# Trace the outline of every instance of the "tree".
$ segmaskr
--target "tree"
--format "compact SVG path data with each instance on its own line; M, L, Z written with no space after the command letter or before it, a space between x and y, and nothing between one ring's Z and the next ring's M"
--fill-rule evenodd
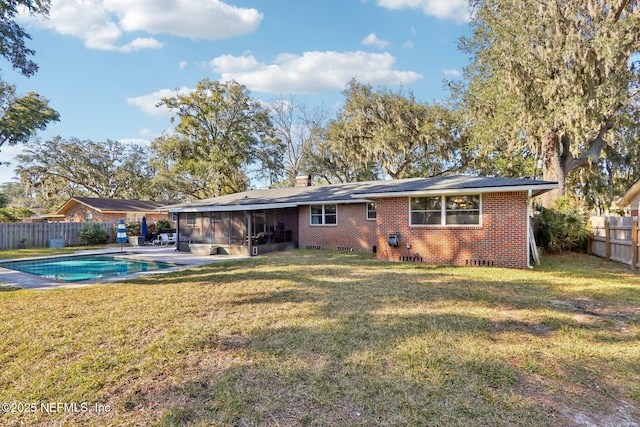
M34 217L35 213L27 208L8 208L4 207L0 209L0 222L18 222L26 218Z
M588 208L601 215L607 214L611 207L612 202L619 198L636 182L640 179L640 109L635 108L635 113L629 112L627 119L620 127L612 130L612 139L615 143L604 148L599 161L577 171L568 177L568 188L574 188L583 198Z
M222 83L205 79L197 84L196 89L192 92L162 99L158 106L165 106L176 113L171 122L178 121L173 133L161 136L152 143L161 182L188 198L201 199L246 190L249 181L247 172L250 167L257 167L258 174L265 176L276 175L281 168L280 162L282 146L273 135L273 129L267 110L251 97L248 89L234 81Z
M283 143L282 160L284 177L287 184L293 184L296 177L306 170L308 159L312 152L321 142L325 124L328 117L327 110L323 107L310 108L303 102L299 102L293 95L288 98L282 97L271 102L269 106L270 119L274 127L274 136Z
M17 97L15 93L16 87L3 81L0 81L0 147L6 143L13 146L19 143L24 143L30 140L35 134L36 130L44 130L50 121L59 121L59 114L48 105L48 100L33 92L21 97Z
M305 163L305 168L311 176L318 177L321 181L329 184L378 180L381 174L379 167L373 162L364 162L359 159L359 155L355 152L354 147L350 147L340 146L324 138L321 142L312 148L311 152Z
M639 63L632 61L640 45L640 18L637 0L618 0L614 2L599 0L471 0L475 13L471 26L473 37L461 39L460 48L471 55L472 64L464 70L469 83L462 94L473 133L471 150L482 155L501 157L498 151L515 153L534 158L521 173L532 176L540 158L543 164L542 179L560 182L560 190L548 192L543 203L548 206L567 190L567 177L573 172L598 162L606 146L614 144L610 131L618 127L627 108L638 95Z
M28 208L33 209L38 207L35 193L29 190L26 186L19 182L6 182L0 185L0 199L4 199L4 203L0 201L0 207Z
M72 138L65 140L59 136L47 141L37 141L27 147L16 158L20 164L16 167L16 173L22 183L37 191L46 207L59 207L60 203L69 197L88 195L93 197L147 199L162 199L161 195L156 193L156 188L153 182L155 170L148 165L149 152L141 146L125 144L115 141L96 142Z
M6 143L12 145L26 142L35 135L36 131L45 129L48 123L59 120L59 114L48 105L48 100L34 92L30 92L24 96L16 96L16 87L0 80L0 147ZM14 69L26 77L32 76L38 69L37 63L28 58L36 52L26 47L25 40L30 38L29 34L14 21L20 7L34 15L48 16L50 4L50 0L2 0L0 7L0 55L9 61Z
M13 69L19 72L26 77L32 76L38 69L37 64L28 58L36 53L33 50L26 47L25 40L31 38L29 34L15 22L15 17L20 6L29 13L33 15L39 15L47 17L49 13L50 4L50 0L2 0L0 7L0 55L6 59L11 63Z
M382 173L395 179L417 176L433 176L459 168L459 149L460 135L453 114L442 105L430 105L416 101L412 93L393 92L385 88L376 91L369 85L363 85L352 79L343 93L346 97L345 105L339 113L338 118L329 124L326 136L330 153L343 153L348 156L346 163L372 170L379 169Z

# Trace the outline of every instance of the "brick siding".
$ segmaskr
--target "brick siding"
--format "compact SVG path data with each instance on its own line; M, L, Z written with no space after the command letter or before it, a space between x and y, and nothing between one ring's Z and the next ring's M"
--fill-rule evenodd
M377 205L377 256L378 260L401 261L403 257L413 260L417 259L429 264L480 265L515 268L527 268L527 194L524 192L488 193L482 195L481 226L409 226L409 197L379 199ZM400 247L391 248L388 243L388 233L400 232ZM406 248L409 243L412 248Z
M298 244L300 248L311 247L325 249L341 249L365 252L372 252L376 241L376 220L366 220L366 203L356 203L352 204L337 204L337 225L310 225L310 206L300 206L298 218L299 226L299 237Z
M65 221L70 222L86 222L86 213L91 211L92 215L91 222L118 222L121 218L127 222L126 213L103 213L90 208L82 204L78 204L65 212ZM146 216L148 224L156 223L160 219L165 219L169 220L169 214L165 213L164 214L155 212L151 213L145 213L141 212L137 214L141 221L142 215Z

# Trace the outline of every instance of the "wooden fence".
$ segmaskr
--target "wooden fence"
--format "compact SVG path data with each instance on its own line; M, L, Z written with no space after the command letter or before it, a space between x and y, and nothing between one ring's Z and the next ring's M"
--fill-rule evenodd
M79 234L81 228L87 225L86 223L0 223L0 250L16 249L20 247L35 248L49 247L51 239L63 240L65 246L76 246L81 245ZM107 222L105 223L98 223L107 233L107 242L114 242L115 238L117 223Z
M593 233L593 237L589 243L589 249L591 254L613 261L629 265L634 272L640 266L638 263L639 258L638 233L638 217L591 217L591 225Z

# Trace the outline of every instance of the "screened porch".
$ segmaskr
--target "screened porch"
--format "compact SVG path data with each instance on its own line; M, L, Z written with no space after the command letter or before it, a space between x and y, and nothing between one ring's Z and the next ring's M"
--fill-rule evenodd
M245 211L178 212L178 250L182 251L213 254L252 255L297 247L298 239L298 208L281 208Z

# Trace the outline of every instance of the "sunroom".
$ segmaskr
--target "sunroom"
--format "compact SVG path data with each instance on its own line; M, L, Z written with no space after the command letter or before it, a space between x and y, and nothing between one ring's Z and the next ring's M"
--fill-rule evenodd
M177 218L178 250L200 254L254 255L274 251L298 247L298 207L287 207L285 208L228 210L176 211Z

